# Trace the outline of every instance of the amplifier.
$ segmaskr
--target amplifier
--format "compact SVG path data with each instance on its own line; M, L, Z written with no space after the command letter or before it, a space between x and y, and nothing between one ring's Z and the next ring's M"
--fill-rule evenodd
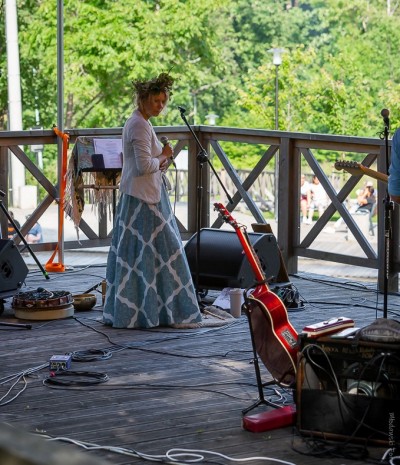
M300 434L319 437L327 439L369 443L393 447L400 445L400 344L369 342L352 339L339 339L329 336L313 339L306 336L299 336L300 354L298 365L296 397L297 411L297 426Z

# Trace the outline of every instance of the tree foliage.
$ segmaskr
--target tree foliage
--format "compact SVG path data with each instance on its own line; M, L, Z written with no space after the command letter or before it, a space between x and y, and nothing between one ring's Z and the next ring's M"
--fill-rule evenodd
M382 125L380 109L390 108L392 127L398 124L400 105L399 87L400 83L400 15L397 3L384 0L297 0L137 0L133 1L101 0L64 0L64 100L63 118L66 128L103 127L121 126L132 109L131 84L132 79L150 77L162 71L170 71L177 79L169 111L156 124L182 124L176 105L187 106L190 121L205 124L207 113L217 113L219 125L273 129L275 125L275 78L278 70L279 130L367 136L375 136ZM53 0L17 0L24 129L35 125L38 110L41 125L49 129L57 120L57 3ZM7 129L7 69L5 40L0 40L0 128ZM268 51L274 47L285 48L282 65L277 70ZM0 19L0 35L5 39L4 2Z

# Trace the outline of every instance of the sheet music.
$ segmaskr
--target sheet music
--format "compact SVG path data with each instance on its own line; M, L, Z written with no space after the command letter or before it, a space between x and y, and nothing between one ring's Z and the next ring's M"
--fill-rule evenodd
M93 138L93 141L95 154L103 155L104 169L122 169L122 139Z

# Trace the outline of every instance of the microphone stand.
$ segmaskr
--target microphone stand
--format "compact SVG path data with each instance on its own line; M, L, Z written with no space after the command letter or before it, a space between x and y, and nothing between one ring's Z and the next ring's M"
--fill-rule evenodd
M390 251L392 235L392 212L394 209L394 204L391 200L388 191L387 187L384 202L384 260L383 264L384 268L384 291L383 314L383 318L387 318L388 296L388 286L390 267ZM387 114L382 110L382 115L384 119L385 128L382 136L382 133L380 138L385 140L385 153L387 174L389 174L388 170L389 166L389 127L390 125L388 116L389 112L387 109Z
M182 107L178 106L181 117L191 133L196 143L199 150L197 156L197 160L199 163L199 169L196 176L197 186L196 213L196 242L195 265L195 283L196 293L199 304L201 303L201 299L199 299L199 268L200 246L200 233L201 217L203 193L202 176L204 163L208 163L219 183L224 191L226 196L232 205L233 201L226 188L223 184L218 174L210 161L206 150L204 149L197 136L188 122L185 115L186 109Z

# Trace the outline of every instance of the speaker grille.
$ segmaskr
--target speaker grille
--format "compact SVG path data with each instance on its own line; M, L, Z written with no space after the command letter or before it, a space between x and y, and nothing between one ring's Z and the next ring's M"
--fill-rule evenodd
M28 273L28 269L18 249L12 240L0 240L0 298L10 297L16 293L22 285Z
M244 252L236 232L203 227L200 231L200 251L198 264L199 276L199 289L222 289L226 287L234 287L245 288L251 286L254 282L254 273ZM277 276L280 266L280 260L276 240L274 234L248 233L251 244L259 260L264 273L268 279L272 280ZM197 233L189 239L184 247L193 279L196 285L196 263Z

